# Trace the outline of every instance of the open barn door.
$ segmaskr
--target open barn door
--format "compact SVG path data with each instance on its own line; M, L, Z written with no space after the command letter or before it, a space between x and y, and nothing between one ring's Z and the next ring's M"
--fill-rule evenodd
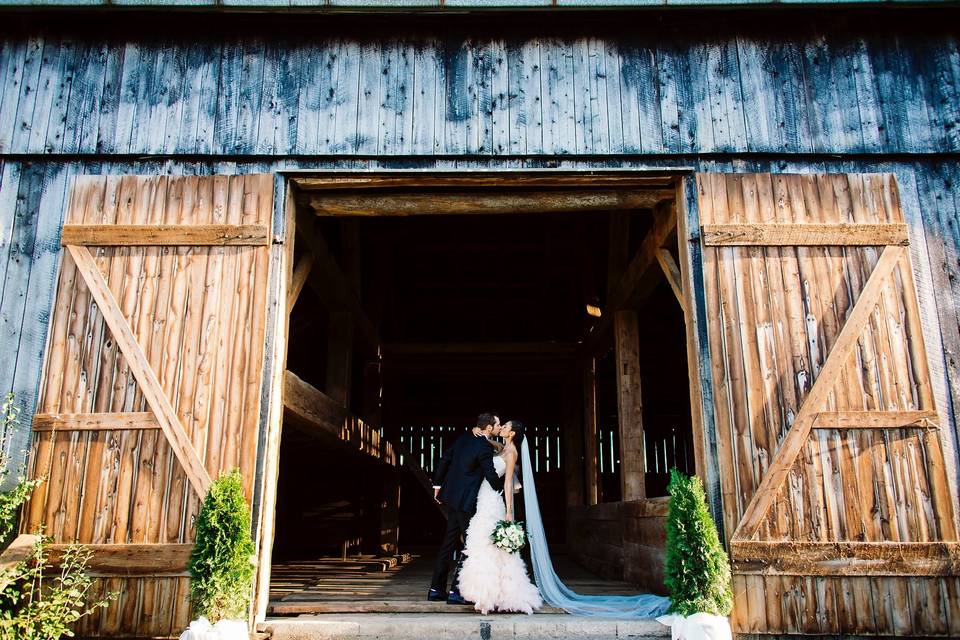
M957 530L908 251L908 236L893 175L743 175L699 174L697 178L709 343L724 523L734 567L735 630L744 633L783 633L956 636L960 631Z
M189 586L185 567L194 537L194 517L212 478L233 467L241 470L248 500L252 497L263 371L273 191L272 175L202 177L81 177L74 184L62 233L63 257L34 429L31 469L34 477L47 476L23 512L22 531L31 533L39 527L59 545L76 540L92 546L95 555L91 567L101 591L120 590L120 598L101 614L85 620L78 635L176 635L189 623Z

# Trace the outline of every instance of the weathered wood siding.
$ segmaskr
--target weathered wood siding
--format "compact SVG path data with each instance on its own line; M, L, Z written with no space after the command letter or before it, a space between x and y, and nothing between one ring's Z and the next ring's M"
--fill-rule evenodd
M46 35L0 37L0 152L17 154L354 155L553 155L723 153L919 153L960 151L960 55L957 32L948 30L950 17L931 16L923 30L844 17L820 22L790 17L789 31L775 19L751 28L712 17L710 31L648 26L640 19L630 35L466 38L421 37L373 39L316 36L283 40L239 35L225 38L160 38L135 24L124 39Z

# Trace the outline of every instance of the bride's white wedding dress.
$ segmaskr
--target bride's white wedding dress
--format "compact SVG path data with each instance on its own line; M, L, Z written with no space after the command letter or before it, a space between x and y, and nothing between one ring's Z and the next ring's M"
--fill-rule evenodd
M506 513L504 498L484 479L479 490L476 511L468 526L464 549L465 558L459 574L459 591L464 598L475 603L475 609L486 615L490 611L505 611L531 613L543 605L539 591L529 578L525 563L519 553L509 553L495 546L490 537L498 521L503 520ZM506 469L506 461L497 454L493 459L497 474L502 478Z

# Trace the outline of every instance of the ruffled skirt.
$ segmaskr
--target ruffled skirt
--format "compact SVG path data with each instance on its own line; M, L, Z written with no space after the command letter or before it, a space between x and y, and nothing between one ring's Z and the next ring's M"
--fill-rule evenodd
M505 505L502 497L484 480L479 491L476 514L472 518L468 526L464 550L465 557L459 576L459 591L464 598L475 603L475 609L484 614L494 611L531 613L543 605L539 591L530 579L522 556L518 553L509 553L495 546L490 537L497 523L505 517Z

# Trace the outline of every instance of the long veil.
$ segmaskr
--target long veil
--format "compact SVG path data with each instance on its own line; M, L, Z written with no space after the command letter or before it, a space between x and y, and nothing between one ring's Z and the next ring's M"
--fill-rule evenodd
M530 546L535 580L545 602L575 615L614 618L653 618L665 613L670 603L668 598L651 594L641 594L630 596L602 596L580 595L569 589L556 574L550 554L541 516L527 441L525 438L521 446L523 483L522 484L527 524L527 535Z

